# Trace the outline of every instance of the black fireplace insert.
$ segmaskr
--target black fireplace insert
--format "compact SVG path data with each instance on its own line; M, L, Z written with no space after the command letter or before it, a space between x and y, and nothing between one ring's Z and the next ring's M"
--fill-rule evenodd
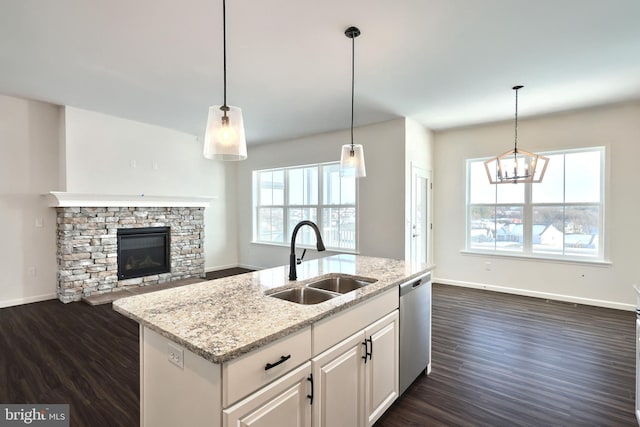
M118 279L120 280L170 272L171 268L170 263L170 227L146 227L144 228L125 228L117 230Z

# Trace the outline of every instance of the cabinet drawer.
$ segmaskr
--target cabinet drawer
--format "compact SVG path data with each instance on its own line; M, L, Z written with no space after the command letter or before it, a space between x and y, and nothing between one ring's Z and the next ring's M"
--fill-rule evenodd
M224 364L222 369L223 381L223 407L227 407L237 401L280 377L311 358L311 328L308 327Z
M356 305L344 311L314 323L313 328L312 348L314 356L319 354L345 338L366 327L385 315L395 310L399 307L399 292L397 286L369 300Z

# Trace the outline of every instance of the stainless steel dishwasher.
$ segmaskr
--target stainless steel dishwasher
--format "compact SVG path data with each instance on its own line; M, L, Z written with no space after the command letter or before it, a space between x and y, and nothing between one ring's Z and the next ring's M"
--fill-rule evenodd
M399 389L401 395L421 373L429 374L430 370L431 358L431 272L423 276L404 283L399 286L400 303L399 310L400 344Z

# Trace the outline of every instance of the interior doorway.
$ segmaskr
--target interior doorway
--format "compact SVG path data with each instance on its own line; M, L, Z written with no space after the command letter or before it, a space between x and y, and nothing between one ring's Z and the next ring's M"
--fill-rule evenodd
M411 213L410 236L411 240L410 249L410 259L414 262L428 262L429 258L429 240L431 228L430 203L430 195L431 183L429 172L419 167L411 164Z

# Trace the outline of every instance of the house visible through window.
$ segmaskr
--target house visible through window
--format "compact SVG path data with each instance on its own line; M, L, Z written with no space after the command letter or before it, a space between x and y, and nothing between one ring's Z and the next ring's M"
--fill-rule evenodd
M356 220L357 216L356 197L356 182L354 177L340 177L340 163L319 164L257 171L253 171L254 189L254 241L262 243L288 244L295 224L303 220L311 220L319 226L326 249L356 250ZM315 245L315 236L310 227L302 227L298 233L297 240L298 245Z
M467 160L467 250L472 251L523 255L548 258L603 259L604 183L604 148L600 147L543 154L550 159L542 184L490 184L483 166L484 159Z

